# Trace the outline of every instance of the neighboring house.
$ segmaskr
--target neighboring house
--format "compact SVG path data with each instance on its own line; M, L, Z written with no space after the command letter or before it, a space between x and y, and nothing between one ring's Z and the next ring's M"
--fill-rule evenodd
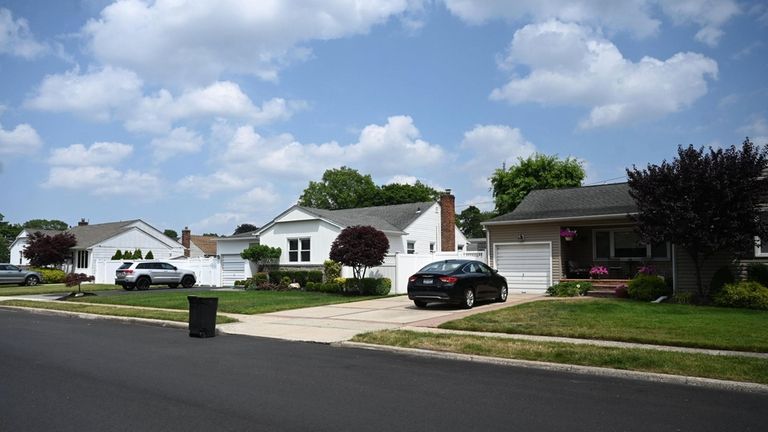
M217 236L193 235L187 226L182 231L181 242L184 249L184 256L192 258L207 257L213 257L217 256Z
M608 267L610 279L628 279L634 276L641 265L651 264L661 276L672 279L675 292L696 291L695 274L692 261L685 252L668 243L643 244L634 230L635 225L629 216L638 212L627 183L557 189L537 190L530 192L515 210L483 223L487 231L488 262L507 278L510 290L533 292L541 292L561 279L588 277L588 270L595 265ZM736 266L732 254L724 253L707 261L702 275L704 283L708 285L715 271L725 265ZM764 242L740 262L768 262L768 248ZM576 230L576 235L571 241L561 236L561 229Z
M252 276L256 269L254 264L240 257L240 253L244 250L253 245L258 245L259 241L258 230L222 237L216 238L216 243L217 252L220 258L221 266L221 286L233 286L235 281L247 279Z
M138 219L134 220L97 224L90 224L83 219L76 226L64 231L41 231L49 235L65 232L73 234L78 242L74 248L70 267L71 271L91 275L95 275L95 265L97 261L110 260L117 250L132 251L139 248L145 256L151 250L156 259L169 259L183 255L183 248L181 244L165 235L160 231L148 224ZM28 265L30 261L23 257L23 251L26 247L27 239L30 234L42 230L25 229L16 238L11 246L11 257L14 263L22 265Z
M467 251L478 251L483 252L487 250L487 242L486 238L468 238Z
M389 254L427 254L432 252L465 250L468 242L455 225L455 207L453 194L446 193L436 202L427 202L338 210L315 209L296 205L288 209L257 231L218 239L218 252L221 257L223 272L230 268L242 275L241 279L249 276L253 270L238 254L253 243L282 248L282 253L279 262L280 267L309 268L320 268L329 257L331 245L343 228L358 225L372 226L384 232L390 243Z

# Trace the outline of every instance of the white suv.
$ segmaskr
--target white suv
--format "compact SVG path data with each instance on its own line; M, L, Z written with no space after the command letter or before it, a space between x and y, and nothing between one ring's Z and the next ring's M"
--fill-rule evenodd
M195 285L196 281L195 273L193 271L180 269L168 263L155 261L151 262L124 262L116 271L115 285L120 285L126 290L132 290L136 288L139 290L146 290L152 285L167 285L171 288L176 288L180 285L185 288L189 288Z

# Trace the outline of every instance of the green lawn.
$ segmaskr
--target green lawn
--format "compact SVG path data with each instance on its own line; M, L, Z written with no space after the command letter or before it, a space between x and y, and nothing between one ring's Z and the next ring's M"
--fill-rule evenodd
M79 290L77 286L72 287L68 287L63 284L49 284L34 286L33 287L13 285L0 285L0 296L24 295L33 294L62 293L66 293ZM82 284L82 291L92 292L114 290L119 290L123 289L119 286L111 284Z
M507 358L629 370L768 384L768 360L763 359L731 356L718 356L639 349L631 349L547 342L540 342L462 335L437 334L395 330L388 330L355 336L353 341L410 348L414 348Z
M60 301L52 302L17 300L9 300L7 301L0 301L0 305L4 305L53 310L58 310L101 315L142 318L182 322L188 322L188 312L176 311L162 311L146 309L124 308L109 306L85 304L80 304ZM238 321L235 319L220 315L217 315L216 323L220 324L236 322Z
M768 311L763 311L669 304L655 304L626 300L608 299L578 299L538 301L471 316L442 324L440 328L479 331L571 337L705 348L761 352L768 352Z
M218 297L218 311L223 312L246 314L257 314L292 309L364 300L378 297L354 296L346 296L312 292L292 291L201 291L189 293L185 292L133 292L126 295L70 299L70 301L106 304L112 304L175 309L188 309L187 295L192 295L204 297Z

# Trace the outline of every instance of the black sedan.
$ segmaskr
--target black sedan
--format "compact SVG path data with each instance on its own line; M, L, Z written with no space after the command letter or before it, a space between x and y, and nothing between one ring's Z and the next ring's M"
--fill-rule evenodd
M409 278L408 289L408 296L418 308L424 308L430 302L456 303L467 309L472 308L477 300L489 299L503 302L507 300L508 291L506 279L498 274L498 272L480 261L470 260L446 260L431 263Z

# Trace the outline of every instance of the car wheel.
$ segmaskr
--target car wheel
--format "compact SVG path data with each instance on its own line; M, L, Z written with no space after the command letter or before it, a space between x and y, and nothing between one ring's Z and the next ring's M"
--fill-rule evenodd
M136 282L136 288L139 290L145 290L149 289L151 282L149 278L145 277L140 277Z
M427 302L426 301L418 300L414 300L414 303L417 308L426 308L427 304Z
M464 295L462 303L462 307L466 309L470 309L474 306L475 300L475 295L472 289L467 289L464 291Z
M184 288L190 288L195 285L195 281L194 277L187 275L182 278L181 283Z
M40 280L37 276L31 275L25 279L25 285L30 286L35 286L39 284Z
M175 283L171 283L173 284L168 284L169 288L173 289L177 288L179 284Z
M499 294L496 300L499 302L505 302L507 301L508 293L508 287L505 285L503 285L500 290Z
M123 284L122 286L124 290L129 291L130 291L134 290L135 286L130 284Z

